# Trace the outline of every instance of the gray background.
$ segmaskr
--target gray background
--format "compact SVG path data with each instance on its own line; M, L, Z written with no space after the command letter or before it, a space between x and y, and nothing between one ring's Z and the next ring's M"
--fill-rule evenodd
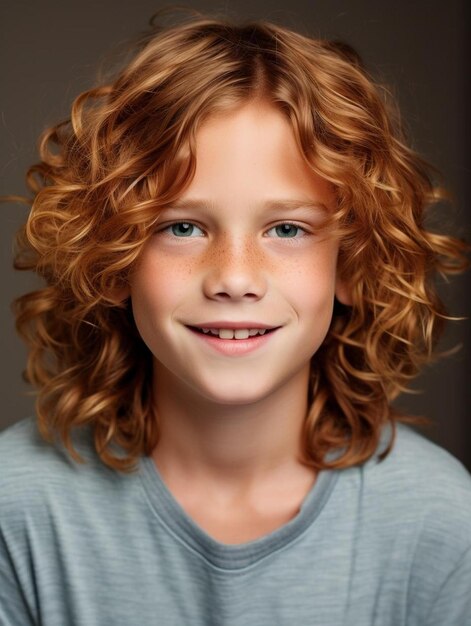
M201 10L224 11L227 15L269 19L313 35L344 39L356 47L373 73L391 85L399 101L413 145L442 171L456 199L456 208L445 213L439 220L446 230L469 238L470 213L469 168L469 90L467 57L469 36L469 22L465 0L389 2L325 0L315 2L243 0L234 3L198 2L189 0L187 5ZM119 1L111 0L70 2L50 0L9 0L0 7L1 98L0 107L0 194L25 193L24 172L36 158L36 139L43 128L67 116L73 98L92 84L100 60L118 45L145 29L149 18L164 3L148 0ZM412 387L423 391L420 395L403 395L397 403L411 413L426 415L434 420L434 428L422 432L457 457L471 469L471 430L468 416L471 324L468 320L450 323L440 347L446 349L459 344L464 345L456 354L426 368ZM33 277L11 270L12 237L26 216L26 208L12 203L0 206L0 270L1 274L0 327L0 377L2 406L0 430L33 412L33 398L27 395L28 387L20 380L27 352L15 334L10 302L16 296L40 285ZM469 273L439 286L452 315L470 316Z

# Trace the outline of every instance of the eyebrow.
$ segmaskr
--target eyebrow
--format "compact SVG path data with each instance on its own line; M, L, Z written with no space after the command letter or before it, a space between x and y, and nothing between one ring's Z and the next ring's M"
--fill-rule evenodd
M300 208L306 208L324 213L328 213L328 207L323 203L309 199L268 199L260 205L263 210L277 211L286 210L292 210ZM203 210L208 208L215 212L217 209L216 205L210 200L202 200L190 199L178 199L168 204L162 209L182 209Z

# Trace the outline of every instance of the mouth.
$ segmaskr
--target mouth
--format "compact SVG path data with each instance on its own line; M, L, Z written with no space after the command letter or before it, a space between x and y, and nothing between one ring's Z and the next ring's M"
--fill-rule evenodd
M250 341L275 332L280 327L261 329L254 329L250 331L249 336L246 336L247 333L240 333L241 336L237 337L232 331L227 332L228 329L223 329L225 336L221 337L213 331L208 329L204 330L200 328L192 326L187 326L191 331L209 338L222 341Z
M272 341L271 336L282 327L267 329L260 328L249 330L253 335L248 335L248 329L237 329L236 331L229 329L213 329L212 333L210 329L204 329L206 333L200 328L192 326L186 326L191 333L197 338L197 344L207 346L205 348L223 355L227 357L235 358L240 357L263 350L264 346L268 346Z

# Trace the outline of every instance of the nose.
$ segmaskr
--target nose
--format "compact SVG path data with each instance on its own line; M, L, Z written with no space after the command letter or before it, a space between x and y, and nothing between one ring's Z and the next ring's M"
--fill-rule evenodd
M241 237L231 236L222 237L219 243L214 245L205 262L203 288L205 295L210 299L235 300L258 300L264 296L267 288L267 281L266 264L261 250L252 242Z

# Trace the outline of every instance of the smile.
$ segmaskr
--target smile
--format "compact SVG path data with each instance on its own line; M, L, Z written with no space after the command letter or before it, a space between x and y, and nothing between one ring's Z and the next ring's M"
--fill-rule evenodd
M275 329L254 328L256 329L236 329L220 328L222 329L214 328L206 328L190 327L193 329L204 334L210 334L221 339L235 339L240 340L259 335L263 335L267 332L271 332Z
M260 348L269 342L271 338L280 328L268 329L204 329L200 329L196 327L186 326L190 331L204 343L219 352L227 355L234 356L246 354Z

